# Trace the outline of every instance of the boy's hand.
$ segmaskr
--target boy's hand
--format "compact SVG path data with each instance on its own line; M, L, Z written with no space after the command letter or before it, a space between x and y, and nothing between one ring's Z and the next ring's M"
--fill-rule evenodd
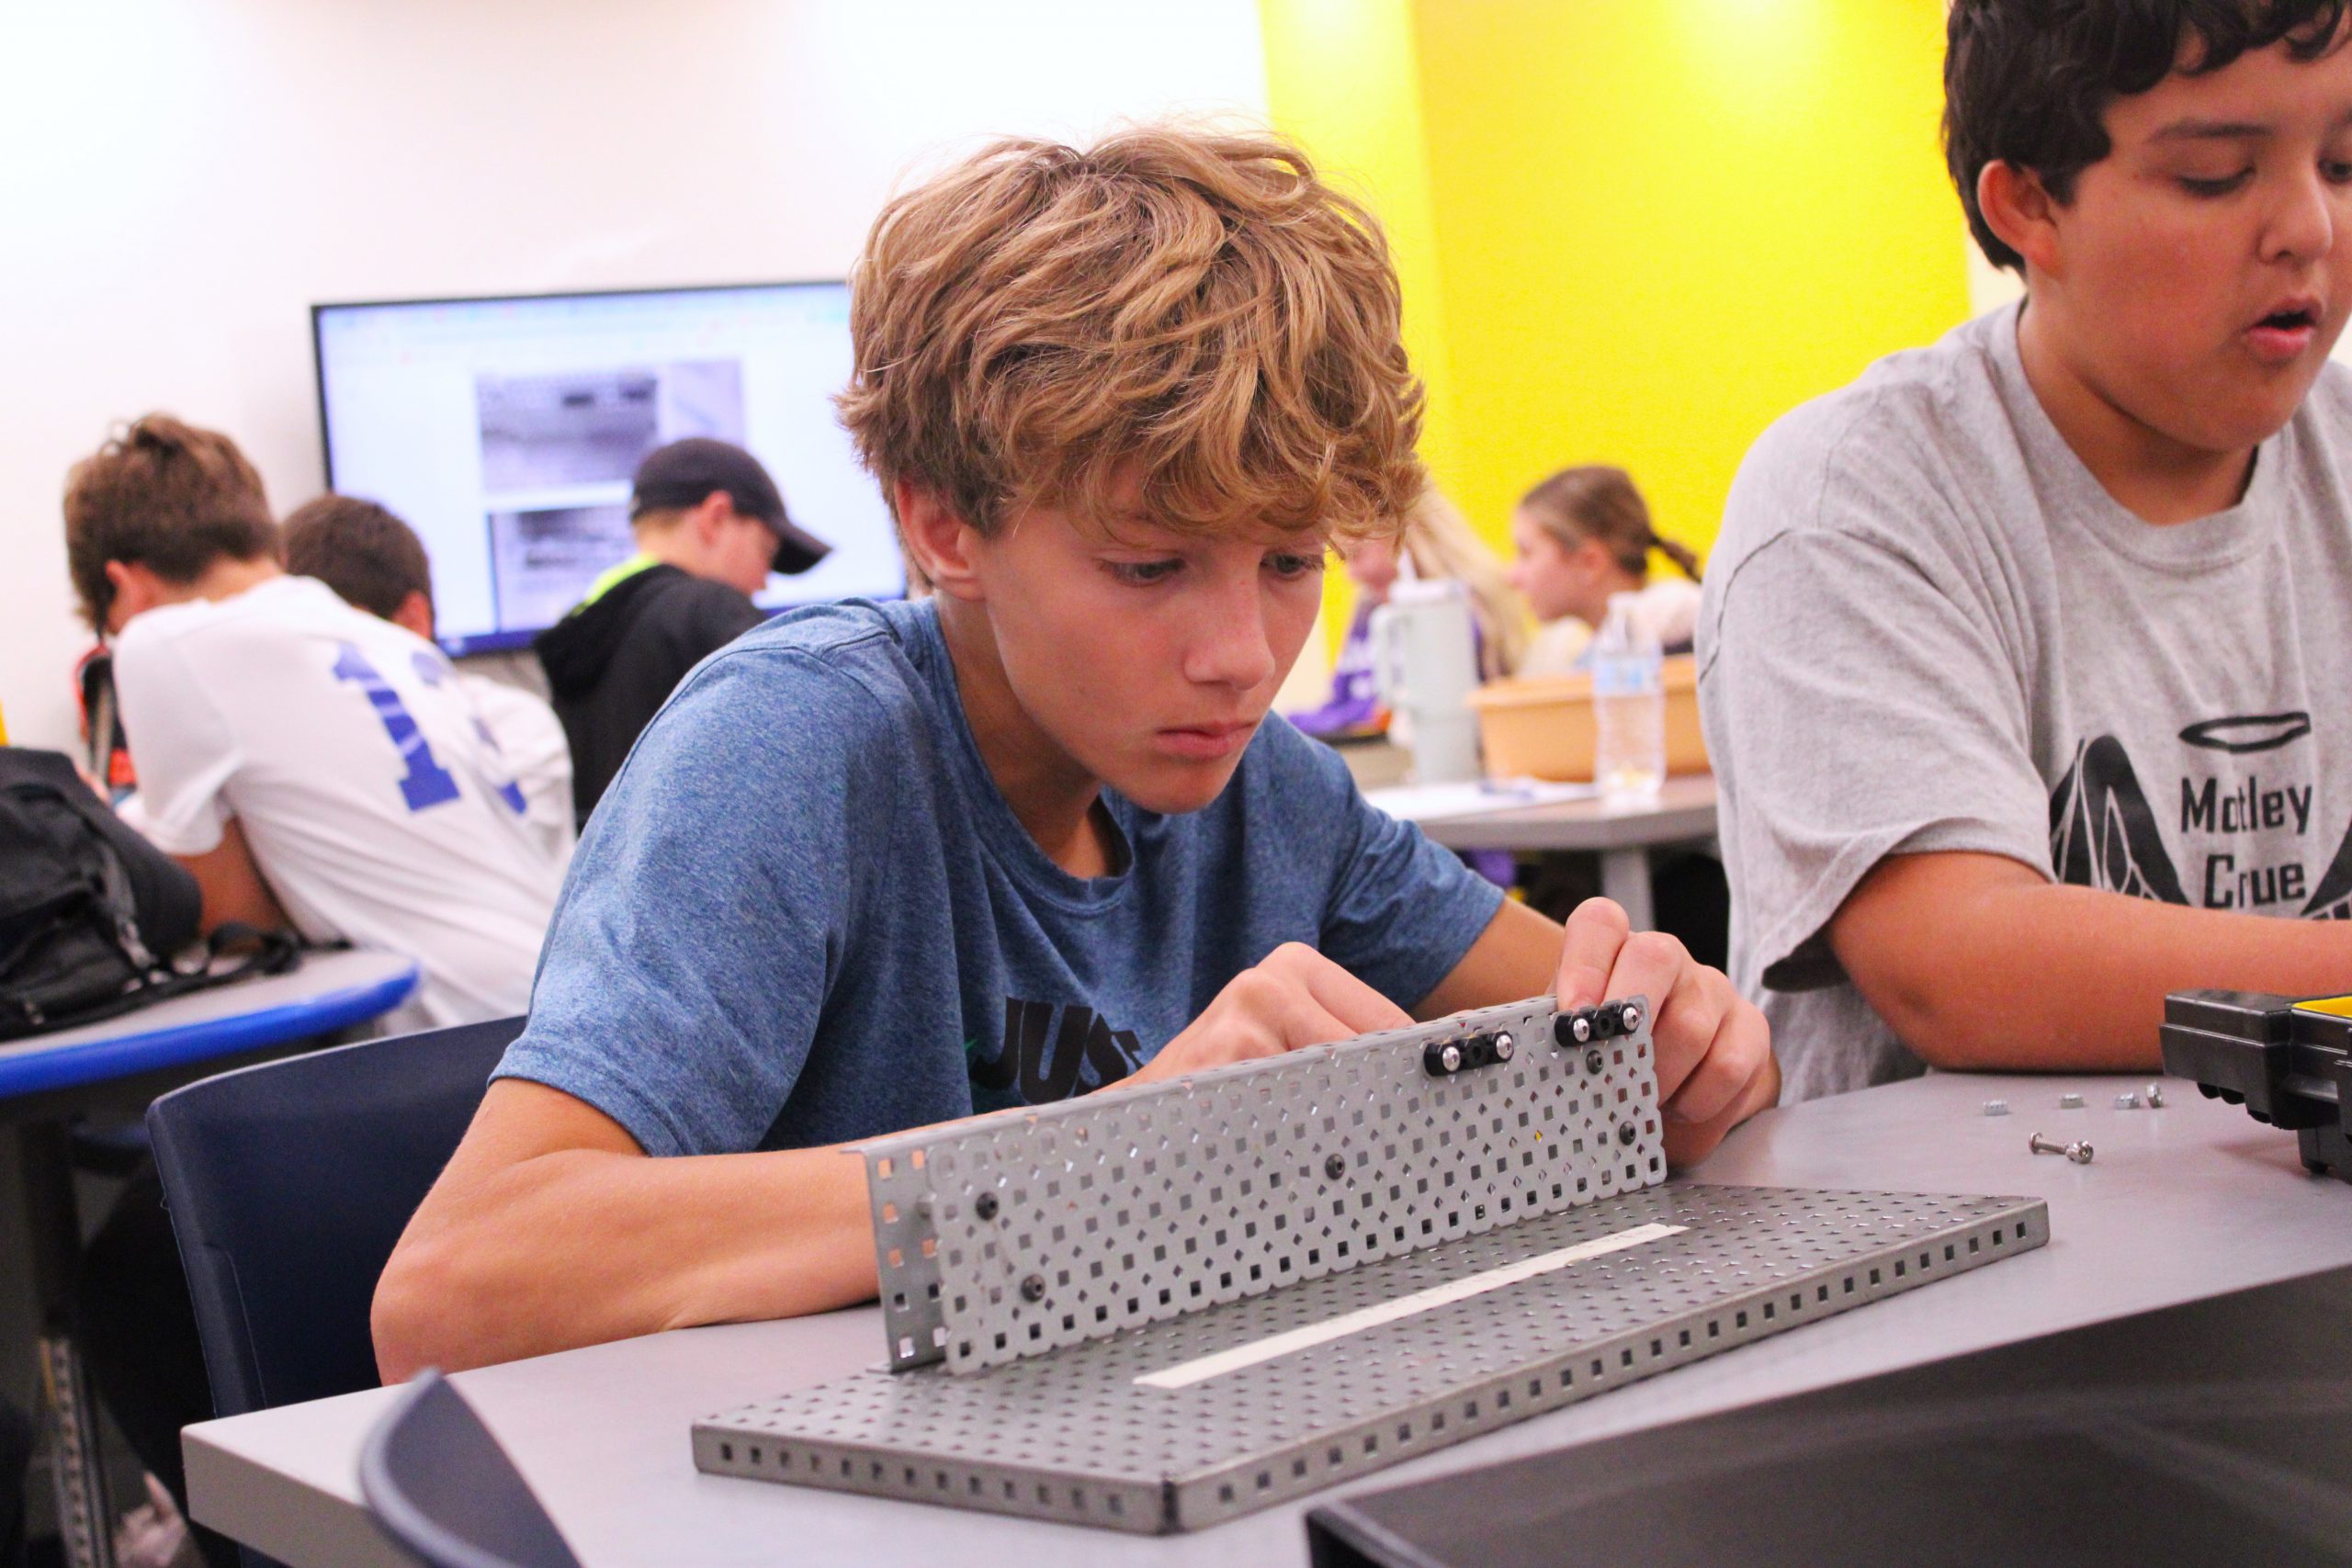
M1385 997L1312 948L1295 942L1285 944L1228 983L1199 1017L1125 1082L1132 1084L1164 1080L1182 1074L1353 1038L1359 1034L1410 1026L1415 1021Z
M1561 1010L1594 1005L1611 998L1647 997L1652 1011L1652 1032L1668 1163L1680 1167L1704 1157L1739 1121L1777 1102L1781 1075L1770 1046L1769 1025L1758 1009L1739 996L1723 972L1697 964L1678 939L1658 931L1632 934L1624 910L1611 901L1594 897L1577 908L1567 922L1555 994Z

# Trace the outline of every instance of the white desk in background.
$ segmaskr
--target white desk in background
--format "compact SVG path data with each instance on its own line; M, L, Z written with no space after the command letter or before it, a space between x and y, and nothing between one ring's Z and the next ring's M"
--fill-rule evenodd
M2112 1111L2114 1096L2146 1078L1939 1076L1768 1112L1737 1132L1693 1178L1732 1183L2040 1196L2048 1201L2053 1239L2046 1247L1733 1351L1377 1473L1360 1484L1376 1488L1703 1414L2352 1262L2352 1184L2303 1173L2293 1139L2170 1080L2164 1110ZM1328 1493L1193 1535L1149 1538L698 1473L692 1463L688 1429L695 1418L877 1364L884 1355L878 1309L869 1306L800 1320L679 1331L460 1374L457 1379L590 1568L683 1563L930 1568L948 1563L1049 1568L1305 1563L1304 1509ZM379 1390L203 1424L185 1435L195 1517L298 1568L400 1563L364 1517L355 1473L361 1440L392 1394ZM2027 1152L2035 1131L2096 1145L2090 1166ZM2057 1109L2067 1090L2082 1093L2088 1110ZM1986 1118L1981 1105L1998 1097L2014 1114Z
M1501 850L1517 853L1592 852L1600 858L1603 893L1625 908L1634 930L1649 930L1655 923L1650 887L1650 852L1657 848L1705 843L1716 831L1716 787L1712 773L1668 778L1655 801L1632 807L1604 805L1596 795L1514 807L1499 795L1495 807L1473 814L1428 816L1409 811L1431 840L1455 851ZM1373 802L1410 796L1375 790L1366 795Z

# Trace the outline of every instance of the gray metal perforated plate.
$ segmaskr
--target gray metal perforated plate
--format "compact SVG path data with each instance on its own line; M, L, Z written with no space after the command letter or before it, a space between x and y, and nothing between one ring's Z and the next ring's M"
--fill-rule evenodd
M2041 1245L2048 1238L2046 1210L2039 1201L1736 1188L1672 1182L1450 1241L973 1375L876 1371L704 1421L694 1429L696 1466L710 1472L1147 1532L1195 1529L1333 1483L1695 1359ZM1137 1382L1141 1379L1475 1276L1650 1225L1682 1227L1675 1233L1173 1388Z
M1646 1006L1634 1033L1565 1047L1555 1041L1549 997L1274 1058L876 1142L865 1146L890 1365L902 1370L944 1359L958 1373L1000 1366L1662 1181L1665 1168ZM1495 1037L1512 1036L1512 1059L1433 1078L1422 1065L1430 1043Z

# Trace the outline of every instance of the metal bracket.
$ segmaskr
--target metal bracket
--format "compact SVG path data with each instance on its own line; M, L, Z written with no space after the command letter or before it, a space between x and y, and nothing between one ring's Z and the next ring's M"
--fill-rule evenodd
M865 1145L889 1363L898 1371L944 1359L957 1373L994 1367L1651 1185L1666 1176L1646 1005L1638 998L1561 1016L1542 998L1272 1058L882 1140ZM1451 1048L1487 1065L1430 1076L1426 1056Z

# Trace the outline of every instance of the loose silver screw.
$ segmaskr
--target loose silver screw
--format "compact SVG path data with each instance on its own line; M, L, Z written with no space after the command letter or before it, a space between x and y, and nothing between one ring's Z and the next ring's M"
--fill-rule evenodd
M2039 1155L2060 1155L2078 1165L2086 1165L2092 1161L2094 1151L2088 1143L2077 1142L2062 1145L2044 1138L2037 1132L2030 1139L2030 1147L2033 1153Z
M2113 1107L2118 1110L2137 1110L2140 1106L2140 1100L2138 1094L2127 1092L2117 1096Z
M1512 1035L1508 1032L1498 1032L1494 1038L1493 1046L1498 1062L1510 1062L1515 1054L1515 1041Z
M2161 1086L2155 1083L2151 1083L2146 1088L2144 1094L2145 1102L2152 1109L2163 1108L2164 1101Z
M2078 1093L2067 1093L2061 1096L2059 1109L2082 1109L2086 1106L2084 1097Z
M1991 1100L1984 1102L1983 1114L1988 1117L2005 1116L2009 1114L2009 1106L2005 1100Z

